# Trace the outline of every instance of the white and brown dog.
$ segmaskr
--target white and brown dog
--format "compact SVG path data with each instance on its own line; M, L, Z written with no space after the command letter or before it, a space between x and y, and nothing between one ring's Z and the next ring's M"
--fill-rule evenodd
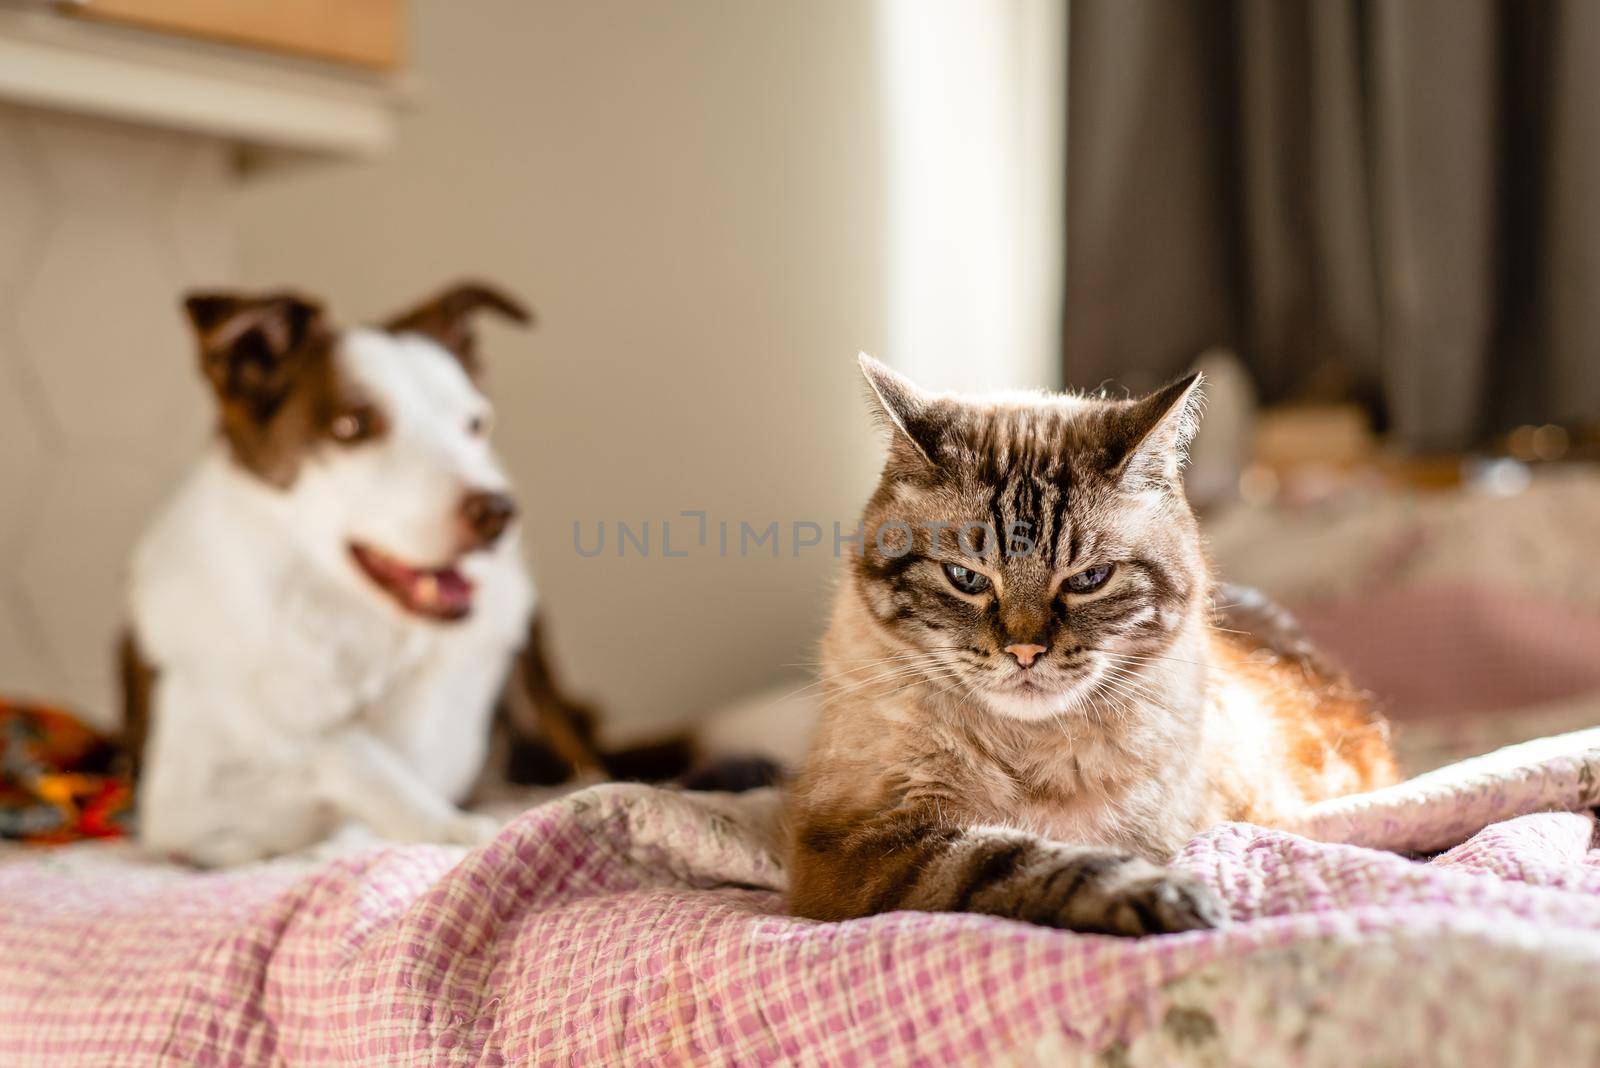
M308 847L350 824L405 841L475 843L493 830L493 821L459 808L486 766L493 713L514 664L528 669L516 696L543 704L519 714L536 721L566 770L597 763L584 710L561 699L529 638L535 594L519 552L515 510L506 476L489 443L490 406L480 388L469 320L484 309L526 324L530 316L518 303L490 286L462 283L376 328L335 329L316 302L294 294L196 294L185 302L219 412L219 437L144 536L132 567L130 635L123 648L129 746L140 756L138 818L146 845L208 866L237 863Z

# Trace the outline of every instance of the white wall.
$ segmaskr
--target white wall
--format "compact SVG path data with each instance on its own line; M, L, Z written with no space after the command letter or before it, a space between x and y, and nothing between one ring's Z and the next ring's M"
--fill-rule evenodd
M228 149L219 141L18 107L0 106L0 696L61 701L102 725L116 722L112 649L123 620L124 560L139 531L206 438L210 419L176 295L188 286L227 280L233 268L227 202L231 182Z
M497 436L528 506L531 555L568 674L628 729L679 721L810 660L836 564L830 551L722 559L712 549L682 559L582 558L573 550L573 522L660 520L697 507L728 521L854 523L880 461L855 374L854 353L863 348L908 367L932 367L936 384L960 384L948 371L968 351L981 371L965 381L1012 384L1054 380L1056 218L1027 229L1028 204L1053 203L1059 183L1011 155L1055 150L1029 136L1054 120L1015 107L1047 107L1038 95L994 86L1052 46L1018 29L1050 0L941 0L917 8L937 18L928 40L895 32L912 13L894 0L419 1L415 8L419 100L393 156L373 166L262 175L245 188L237 213L244 275L253 284L293 283L329 297L350 317L373 317L459 273L484 274L527 296L543 317L530 336L490 327L486 340L500 416ZM976 149L1004 156L952 183L918 172L903 137L888 137L890 122L917 122L914 150L939 161ZM928 48L939 48L947 97L974 101L959 124L928 128ZM932 254L959 259L972 241L983 242L961 273L907 275L910 265ZM978 147L960 142L993 121L1005 127ZM983 26L975 52L962 52L964 26Z

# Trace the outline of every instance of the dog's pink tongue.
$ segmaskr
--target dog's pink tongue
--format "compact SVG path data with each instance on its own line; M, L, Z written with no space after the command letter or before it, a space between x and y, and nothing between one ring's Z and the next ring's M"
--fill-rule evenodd
M471 583L456 568L445 568L432 572L438 584L438 596L441 603L451 608L464 608L469 606L473 588Z
M411 584L412 597L419 607L428 611L448 614L467 611L471 605L472 584L456 569L452 567L419 571Z

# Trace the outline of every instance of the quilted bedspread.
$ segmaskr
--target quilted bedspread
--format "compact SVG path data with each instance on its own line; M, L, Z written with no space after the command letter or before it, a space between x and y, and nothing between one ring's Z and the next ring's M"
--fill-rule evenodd
M623 785L595 787L525 812L483 849L383 848L312 865L284 862L226 873L195 874L102 846L73 847L0 866L0 1065L815 1064L1479 1064L1600 1064L1600 860L1590 808L1600 801L1600 729L1532 743L1310 812L1296 834L1230 823L1193 839L1176 863L1214 885L1231 904L1233 923L1224 930L1131 941L1065 933L981 916L898 913L828 925L785 917L771 795L700 795Z

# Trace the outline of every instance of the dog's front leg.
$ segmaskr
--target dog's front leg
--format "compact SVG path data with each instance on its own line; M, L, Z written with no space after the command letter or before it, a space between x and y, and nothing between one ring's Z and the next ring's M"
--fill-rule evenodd
M362 822L385 837L403 841L453 843L475 845L492 837L500 823L489 817L460 810L425 784L391 747L362 726L347 726L327 735L316 762L318 784L321 794L347 817Z

